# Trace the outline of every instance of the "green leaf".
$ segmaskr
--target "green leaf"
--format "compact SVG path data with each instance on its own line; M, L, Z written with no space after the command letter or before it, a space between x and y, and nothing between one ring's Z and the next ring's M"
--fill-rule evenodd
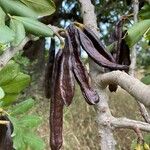
M2 87L5 92L6 93L10 93L8 94L15 93L20 93L23 89L29 85L30 80L30 76L22 73L19 73L16 78L7 84L3 86Z
M2 99L5 95L5 94L2 88L0 86L0 99Z
M6 94L4 98L0 100L0 106L3 107L7 107L8 106L17 100L18 94Z
M13 124L14 128L14 131L12 135L13 139L14 147L16 150L27 150L29 148L33 150L44 150L45 148L45 144L41 138L37 137L35 133L33 131L33 125L31 124L34 124L34 127L37 126L38 123L38 126L41 121L39 118L40 117L32 116L27 116L17 119L13 117L9 116L9 118Z
M11 116L15 116L26 112L33 107L34 103L34 100L33 99L29 99L27 100L26 100L16 105L10 109Z
M144 8L143 6L140 12L139 11L139 16L143 19L150 19L150 5L146 4L145 3Z
M25 30L23 24L19 21L12 18L10 21L10 28L14 31L15 35L15 39L12 41L11 45L13 46L17 46L22 42L25 37Z
M26 17L37 18L38 16L33 10L29 8L25 5L19 1L15 0L0 0L0 5L5 11L5 12L10 14L13 15L25 16Z
M146 40L150 40L150 27L144 35L144 37Z
M9 118L11 121L13 125L14 129L12 136L13 138L13 147L17 150L26 150L26 146L24 140L23 136L24 138L24 132L27 133L25 132L29 132L29 130L27 131L20 127L22 126L19 126L18 121L18 120L20 120L13 117L9 116Z
M41 122L41 118L40 118L37 116L27 115L18 120L18 122L21 126L22 124L22 127L31 128L37 128Z
M0 71L0 86L1 86L5 85L14 79L18 74L20 70L19 65L15 63L15 62L11 60L12 61L8 61L10 62Z
M28 146L28 148L29 146L31 150L44 150L45 148L45 144L43 140L39 137L33 133L31 132L27 132L27 133L24 139L25 139L25 141Z
M140 80L145 84L149 85L150 83L150 75L147 75Z
M5 17L6 15L2 8L0 6L0 26L5 26Z
M31 18L23 17L13 16L13 18L22 22L25 28L28 32L38 36L42 36L49 37L53 36L53 31L46 25L42 23L37 20Z
M11 30L8 26L4 25L6 26L0 26L0 44L5 44L10 42L14 40L15 36L15 32L14 34L13 30Z
M150 27L150 19L146 19L148 20L144 20L134 24L130 29L129 27L128 33L125 39L129 47L131 47L135 45L142 37Z
M45 16L53 14L55 11L55 5L53 1L51 0L19 0L22 2L27 5L27 6L33 10L40 16Z

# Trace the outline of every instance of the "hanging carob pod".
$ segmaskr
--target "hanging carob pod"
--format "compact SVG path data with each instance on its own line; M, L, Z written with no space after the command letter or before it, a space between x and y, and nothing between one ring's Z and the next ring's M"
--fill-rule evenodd
M63 111L64 103L61 96L60 82L60 78L59 77L61 72L60 71L61 67L62 55L62 50L59 50L59 51L56 56L54 65L53 69L52 80L51 96L50 107L50 144L51 150L59 150L61 148L63 141L62 133L63 131Z
M123 38L122 40L121 47L121 51L122 51L120 55L119 62L120 63L123 65L125 65L129 66L131 63L130 54L130 50L128 45L127 45L125 40ZM124 71L126 71L128 74L129 70L129 69ZM125 32L123 35L126 34Z
M69 34L69 36L73 38L72 43L73 47L73 51L74 51L72 59L73 67L73 72L76 79L81 89L83 95L87 103L91 105L95 104L99 102L99 97L97 93L92 87L92 86L90 82L90 77L85 67L81 61L80 58L79 54L80 50L80 45L79 41L77 37L77 29L73 27L75 26L70 25L67 29L67 30Z
M61 95L65 105L68 106L70 105L73 99L74 95L75 87L75 83L73 74L72 69L72 62L73 48L72 46L70 37L67 32L64 32L63 35L65 38L65 45L63 49L62 50L62 57L60 73L60 83Z
M78 56L80 57L81 53L81 49L77 47L80 47L78 46L79 42L78 40L78 43L76 42L77 36L78 35L76 27L72 24L70 24L67 28L67 30L69 34L71 41L74 53L75 52L79 51L78 52Z
M7 116L5 115L6 116L1 115L0 117L0 121L8 121L8 124L0 124L0 149L3 150L13 150L13 143L11 135L13 131L13 126L11 122Z
M84 25L80 23L76 22L74 22L75 26L79 27L90 40L92 41L93 45L97 51L107 59L112 62L115 62L115 59L113 57L106 48L100 40L91 29Z
M113 42L117 42L116 50L115 48L113 51L113 53L116 63L123 65L125 65L129 66L131 62L130 57L130 50L124 39L124 37L126 33L126 31L123 31L123 27L125 19L123 17L122 19L118 21L115 27L115 30L112 36L113 37L112 41L113 39ZM115 84L110 84L109 86L109 90L112 92L116 92L117 88L117 85ZM130 68L123 70L128 73L129 69Z
M45 72L45 94L46 98L50 98L51 96L51 90L52 76L53 67L55 56L55 39L53 38L51 38L51 45L49 49L49 55L47 64Z
M129 66L131 62L130 57L130 50L124 39L126 32L127 31L123 31L123 27L125 20L125 18L121 18L123 19L120 19L117 23L115 27L114 37L114 41L117 41L117 47L115 48L118 48L114 51L116 51L116 61L118 64L125 65ZM124 70L127 72L128 72L128 70Z
M109 68L115 70L127 70L128 68L128 66L124 65L120 65L116 63L110 61L106 58L100 53L97 50L94 46L93 43L79 28L77 28L79 40L80 40L80 43L82 47L87 53L91 59L93 59L97 64L106 68Z

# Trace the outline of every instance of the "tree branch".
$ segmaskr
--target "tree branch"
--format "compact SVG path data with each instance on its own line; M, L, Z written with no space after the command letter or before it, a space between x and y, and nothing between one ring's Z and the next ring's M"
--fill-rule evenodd
M29 41L29 39L27 36L21 43L19 46L15 47L11 47L5 50L4 52L0 57L0 71L8 62L19 50L23 49L24 45Z
M145 121L146 122L150 124L150 118L149 114L147 110L143 104L137 101L137 103L138 103L141 114Z
M145 106L150 107L150 97L149 99L150 93L150 87L144 84L140 81L137 79L133 77L128 75L127 73L119 71L114 71L101 75L98 76L96 82L98 82L102 88L106 88L107 85L112 84L114 83L119 85L125 90L129 93L139 101L145 105Z
M115 128L124 128L136 130L134 129L137 128L143 131L145 131L150 132L150 124L148 123L143 122L139 121L137 121L125 118L113 118L112 116L111 121L111 125Z

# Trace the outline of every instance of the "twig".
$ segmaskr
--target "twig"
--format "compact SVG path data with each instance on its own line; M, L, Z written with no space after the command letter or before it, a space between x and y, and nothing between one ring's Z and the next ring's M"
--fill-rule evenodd
M5 50L4 52L0 57L0 71L8 62L18 51L22 50L24 46L29 40L29 39L27 36L21 43L19 46L15 47L11 47Z
M137 127L133 130L136 132L138 139L137 138L137 143L142 144L143 144L144 140L141 130Z
M150 124L150 117L147 110L143 104L137 101L137 103L138 103L141 114L145 121L146 122Z
M140 130L150 132L150 124L144 122L132 120L127 118L114 118L114 117L110 119L111 121L111 125L115 128L122 128L133 129L134 130L138 128Z
M7 121L0 120L0 124L5 125L7 125L11 122Z

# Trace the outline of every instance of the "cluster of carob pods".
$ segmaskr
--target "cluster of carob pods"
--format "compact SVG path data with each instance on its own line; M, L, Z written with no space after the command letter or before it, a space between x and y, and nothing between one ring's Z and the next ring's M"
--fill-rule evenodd
M92 86L90 81L90 77L86 68L82 62L80 58L81 49L85 50L90 58L97 64L101 66L109 69L110 71L115 70L123 70L127 72L130 64L130 59L129 55L130 55L129 49L123 38L125 34L122 30L123 22L121 19L117 24L114 32L111 37L112 37L112 42L116 41L117 43L115 48L112 53L110 53L95 34L87 27L82 24L76 22L68 26L66 30L63 32L63 36L65 39L65 44L63 48L58 51L55 56L55 42L53 38L51 41L51 45L47 67L45 85L46 83L46 97L51 98L50 111L50 145L52 150L58 150L61 148L63 141L62 133L63 127L63 109L65 105L69 106L73 100L75 88L75 79L79 85L83 95L87 103L91 105L98 103L100 99L98 94ZM117 87L116 85L110 85L109 87L110 91L116 91Z
M69 106L73 100L75 88L75 78L81 89L83 95L87 103L91 105L98 103L100 99L98 94L92 86L90 77L86 68L80 59L81 49L85 50L90 58L96 63L101 66L109 69L109 71L116 70L123 70L127 72L130 64L130 52L129 48L124 39L125 33L122 29L124 21L122 18L116 25L115 30L112 34L110 38L112 43L116 43L116 45L111 53L110 53L95 34L87 27L82 24L78 23L74 23L68 26L63 35L65 39L65 44L62 49L59 50L55 56L55 41L53 38L51 41L51 46L49 54L49 58L47 66L45 82L46 96L47 98L51 98L50 111L50 145L52 150L58 150L61 148L63 141L62 135L63 125L63 109L65 105ZM13 125L5 113L4 114L0 112L0 120L10 122L6 125L0 123L0 148L7 150L13 150L13 144L11 135L13 131ZM110 92L113 92L117 90L117 85L109 85Z

